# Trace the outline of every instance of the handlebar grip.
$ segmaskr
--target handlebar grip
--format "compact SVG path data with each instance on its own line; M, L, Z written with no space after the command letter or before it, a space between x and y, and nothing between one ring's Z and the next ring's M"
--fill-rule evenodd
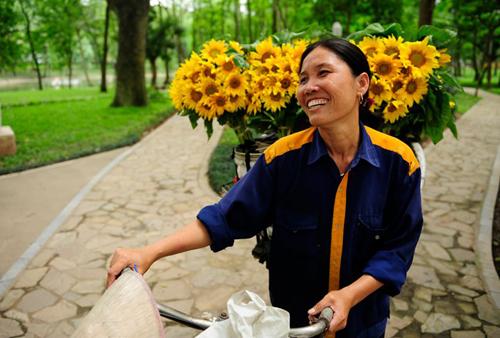
M321 312L319 319L323 319L327 321L328 325L330 323L333 317L334 313L333 309L330 307L325 307Z

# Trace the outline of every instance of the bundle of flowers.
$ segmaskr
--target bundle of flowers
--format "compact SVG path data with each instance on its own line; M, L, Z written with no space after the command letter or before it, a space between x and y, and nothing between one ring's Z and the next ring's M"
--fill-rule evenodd
M221 125L227 124L235 129L241 144L251 141L256 131L250 128L257 126L263 129L256 132L261 132L267 129L281 130L286 116L290 109L295 115L298 109L294 96L298 82L297 70L301 55L307 44L304 40L298 40L291 43L274 44L270 37L260 42L245 48L235 41L211 40L204 44L200 53L193 52L177 71L170 89L170 95L177 110L182 114L189 116L194 128L199 118L203 119L208 135L211 136L213 120L217 120Z
M448 71L447 64L452 60L444 48L439 49L437 45L446 45L438 38L448 37L448 43L450 34L428 26L423 27L416 42L403 39L399 25L392 25L387 28L376 24L369 26L365 31L354 33L358 40L357 44L367 56L373 76L369 90L369 109L372 115L368 120L375 128L398 137L408 142L418 142L428 137L435 143L442 139L443 132L447 127L456 135L454 94L461 89L459 85Z

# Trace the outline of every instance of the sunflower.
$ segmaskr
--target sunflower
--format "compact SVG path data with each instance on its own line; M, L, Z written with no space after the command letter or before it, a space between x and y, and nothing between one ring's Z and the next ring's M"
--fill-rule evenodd
M255 49L256 51L251 53L250 55L250 59L255 61L264 63L267 59L273 57L277 57L281 52L279 47L273 46L272 39L273 38L269 37L256 45Z
M219 116L223 115L226 109L226 104L228 100L228 98L224 95L220 93L216 93L209 98L209 105L211 108L211 113L215 116Z
M220 41L212 39L206 43L205 43L201 52L202 57L207 60L210 61L215 60L216 57L222 54L226 54L227 48L224 41Z
M237 41L230 41L229 44L230 48L231 48L236 52L241 55L245 54L244 53L244 51L241 46Z
M203 97L203 93L193 87L192 87L187 90L188 94L184 96L184 104L187 108L192 109L196 109L196 107Z
M282 91L286 93L288 95L293 95L295 94L298 83L298 76L294 73L281 73L281 75L279 79L280 86Z
M264 96L263 100L264 106L265 108L274 112L280 109L285 107L287 102L286 97L279 92L277 93L272 93L269 95Z
M369 62L371 66L373 73L377 75L378 77L383 78L389 81L393 78L398 76L398 72L402 65L400 61L392 57L382 53L376 53L369 58Z
M293 43L294 49L291 55L292 59L298 64L303 53L309 44L310 43L306 40L302 39L296 39L298 40L294 40Z
M400 57L404 64L413 68L415 75L425 77L429 76L433 69L439 67L439 64L437 60L439 56L439 53L434 46L428 44L428 36L424 40L415 42L408 42L402 45Z
M184 100L183 89L182 91L180 80L178 80L174 78L174 80L171 85L169 89L169 95L173 103L176 110L181 110L184 106L183 104Z
M226 104L226 111L229 112L234 112L238 110L238 109L245 108L247 104L245 94L243 95L229 95Z
M358 45L361 50L368 56L371 56L381 50L383 46L382 45L379 38L366 36L360 41Z
M385 80L381 79L377 79L376 77L373 77L369 89L369 97L374 100L374 104L370 106L370 110L373 112L375 108L377 108L381 105L383 101L389 101L392 96L392 92L388 84Z
M202 118L210 121L211 120L215 117L214 113L213 113L210 105L202 101L200 101L197 105L195 109L196 113Z
M247 103L248 101L247 108L247 113L255 114L261 111L262 105L261 100L260 100L258 95L247 93Z
M204 96L209 97L219 92L220 92L220 86L217 82L210 78L203 78L199 87L200 90Z
M239 69L236 65L233 60L233 57L228 56L224 54L220 54L222 55L217 56L215 60L215 64L217 65L224 75L236 71L240 70Z
M403 39L400 37L396 38L392 35L384 39L382 39L383 47L383 52L384 54L398 58L400 53L401 46L403 43Z
M451 62L451 57L450 55L446 53L447 49L441 49L443 50L439 50L440 55L439 56L438 62L440 67L441 67L450 62Z
M238 73L231 73L226 79L224 83L225 93L228 95L244 95L247 87L247 81L246 79L242 74Z
M387 124L387 122L393 123L399 119L405 116L408 111L408 108L404 102L397 100L393 100L388 103L383 112L383 116L384 120Z
M422 77L413 77L408 80L403 88L401 100L403 101L410 107L415 103L419 103L428 90L428 85L426 79Z
M405 81L400 77L396 77L398 78L394 78L391 83L391 89L393 93L397 93L402 88L405 86Z

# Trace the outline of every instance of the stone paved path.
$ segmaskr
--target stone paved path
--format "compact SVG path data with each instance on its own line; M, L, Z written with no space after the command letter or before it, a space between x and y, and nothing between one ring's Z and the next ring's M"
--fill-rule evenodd
M206 183L205 172L209 154L220 134L218 128L208 145L202 128L192 131L187 119L175 116L139 144L134 152L99 182L30 264L0 301L0 337L68 337L103 292L107 260L116 246L140 246L152 241L191 221L200 207L217 199ZM407 283L401 295L392 300L392 314L386 337L500 337L500 312L491 305L480 278L474 250L476 230L481 204L500 137L500 97L484 94L485 98L459 121L460 140L455 140L449 134L439 145L426 148L428 176L424 190L425 227ZM151 286L157 300L198 316L223 310L228 296L241 289L251 289L267 299L267 272L250 254L254 240L245 240L220 253L212 254L206 249L174 256L155 263L145 277ZM166 332L169 337L194 337L197 331L166 321Z

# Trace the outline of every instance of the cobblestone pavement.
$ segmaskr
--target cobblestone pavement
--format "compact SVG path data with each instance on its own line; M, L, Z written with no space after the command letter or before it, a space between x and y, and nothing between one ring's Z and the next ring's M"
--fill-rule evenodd
M107 262L115 247L141 246L153 241L192 220L201 206L218 200L206 183L206 163L221 131L217 129L208 145L202 128L192 131L187 118L175 116L139 144L132 153L99 182L32 261L0 301L0 337L24 336L29 337L68 337L103 292ZM499 96L484 94L485 98L458 122L459 141L448 135L439 145L426 147L427 177L424 190L425 225L408 281L401 294L392 301L392 313L386 337L500 337L500 312L491 305L480 278L474 250L475 236L481 205L500 138ZM239 290L248 289L256 292L267 300L267 271L250 256L254 240L244 240L222 252L213 254L207 249L181 254L156 262L145 276L157 300L186 312L200 316L224 310L227 297ZM193 337L198 332L166 321L166 332L169 337Z

